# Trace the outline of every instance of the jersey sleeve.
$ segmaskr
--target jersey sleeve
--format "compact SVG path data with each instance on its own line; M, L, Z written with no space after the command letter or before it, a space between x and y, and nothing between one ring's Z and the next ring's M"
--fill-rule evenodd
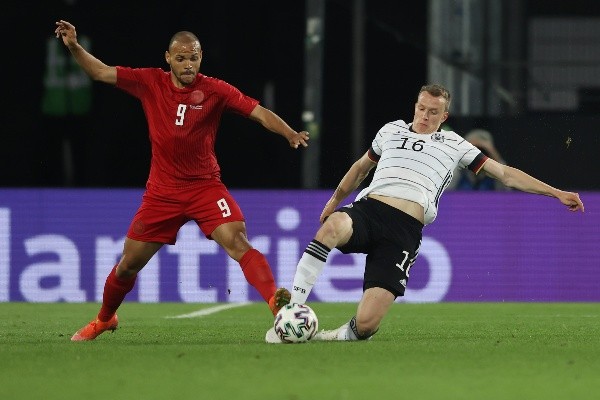
M384 143L399 129L407 129L410 127L402 120L397 120L386 124L380 128L372 142L371 146L368 152L368 155L371 160L375 162L378 162L382 154Z
M468 169L477 174L480 172L484 164L488 159L488 157L484 155L484 154L480 152L475 158L468 166Z
M222 91L223 91L226 100L225 104L227 110L241 115L247 118L250 114L259 103L259 101L251 97L244 94L238 89L232 85L227 83L223 81L220 81Z
M379 153L378 155L372 146L368 151L368 156L372 162L378 162L381 156Z
M368 152L369 158L373 161L378 162L382 154L383 142L385 139L387 131L387 123L378 131L375 137L372 142L371 146Z
M461 141L458 146L459 146L459 152L463 154L459 161L459 168L467 168L476 174L478 174L486 161L488 160L488 157L481 152L478 148L465 139L461 139Z
M134 68L117 66L117 80L116 87L138 98L140 98L151 73L149 68Z

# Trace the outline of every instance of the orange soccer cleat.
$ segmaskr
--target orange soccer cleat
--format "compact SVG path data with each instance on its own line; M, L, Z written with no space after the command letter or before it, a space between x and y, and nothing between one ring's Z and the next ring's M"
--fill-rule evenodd
M113 332L117 329L118 325L118 318L116 313L109 321L105 322L95 319L79 330L72 336L71 341L87 341L94 340L98 336L104 332L108 330Z
M290 303L291 296L290 292L285 288L280 288L276 290L274 295L270 298L269 302L269 306L274 316L275 316L282 307Z

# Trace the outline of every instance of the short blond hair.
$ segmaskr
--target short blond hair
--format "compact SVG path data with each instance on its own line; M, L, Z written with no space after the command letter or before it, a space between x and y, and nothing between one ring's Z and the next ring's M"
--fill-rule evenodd
M424 92L426 92L435 97L443 97L446 101L445 110L443 111L448 112L450 107L451 97L449 92L444 86L437 84L431 84L422 86L419 92L419 95Z

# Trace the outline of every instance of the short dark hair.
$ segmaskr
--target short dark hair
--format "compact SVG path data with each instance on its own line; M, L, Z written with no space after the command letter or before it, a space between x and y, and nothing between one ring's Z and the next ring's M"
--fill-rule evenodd
M438 84L429 84L421 87L419 92L419 96L422 92L426 92L435 97L442 97L446 100L445 111L449 111L450 104L451 98L449 91L443 86Z

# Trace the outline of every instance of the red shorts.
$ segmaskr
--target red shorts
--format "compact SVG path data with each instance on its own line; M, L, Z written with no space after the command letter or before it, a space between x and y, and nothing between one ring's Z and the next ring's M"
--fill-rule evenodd
M238 205L222 182L212 180L184 188L157 188L153 185L148 184L140 206L131 223L126 236L131 239L146 242L156 242L168 244L175 244L179 229L190 220L194 220L208 239L212 233L219 225L229 222L244 221L244 217Z

